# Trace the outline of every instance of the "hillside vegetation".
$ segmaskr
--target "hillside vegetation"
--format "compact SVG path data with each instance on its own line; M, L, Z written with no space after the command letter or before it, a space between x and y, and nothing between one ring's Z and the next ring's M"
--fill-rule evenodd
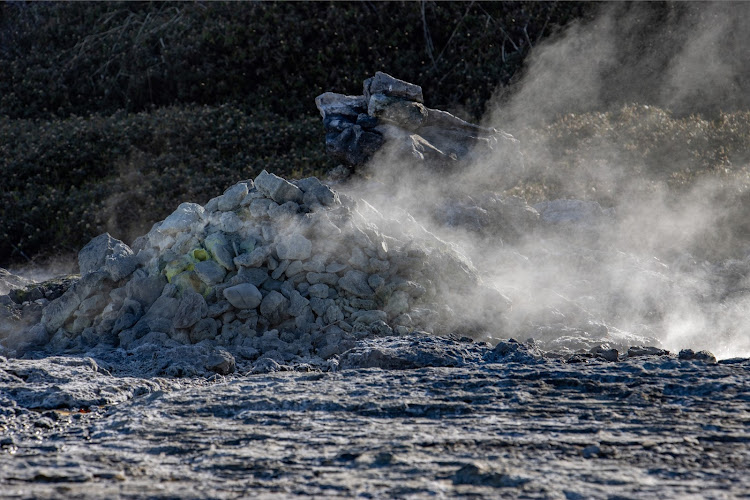
M557 36L565 26L594 17L597 5L568 2L471 2L152 3L132 2L72 3L7 3L0 4L0 183L0 267L77 250L91 238L105 231L128 242L170 213L183 200L204 203L238 180L255 177L263 168L288 177L319 175L335 166L324 154L323 127L313 101L316 95L329 90L359 95L363 79L380 70L422 85L428 106L449 110L467 119L478 121L500 86L511 96L514 83L524 71L524 60L544 39ZM738 206L744 207L750 117L744 112L728 112L716 117L674 116L664 109L618 105L604 113L592 112L561 116L545 124L517 131L527 156L528 174L509 192L529 198L579 197L613 205L623 193L622 184L596 174L596 166L615 157L639 168L635 174L684 190L699 178L713 175L737 184ZM647 7L665 16L680 6L660 4ZM680 160L665 166L664 154L674 154ZM602 149L601 142L619 145Z

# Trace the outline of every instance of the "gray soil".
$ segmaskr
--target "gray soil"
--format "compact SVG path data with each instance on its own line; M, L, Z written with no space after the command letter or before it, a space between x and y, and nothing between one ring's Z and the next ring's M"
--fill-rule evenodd
M102 352L86 357L57 356L33 360L0 358L0 480L4 498L454 498L747 498L750 490L750 360L688 360L664 353L632 351L615 362L593 355L558 357L541 353L531 345L502 342L496 347L463 339L417 336L410 338L388 337L361 341L326 369L307 365L260 367L239 361L234 375L180 379L130 376L127 360Z

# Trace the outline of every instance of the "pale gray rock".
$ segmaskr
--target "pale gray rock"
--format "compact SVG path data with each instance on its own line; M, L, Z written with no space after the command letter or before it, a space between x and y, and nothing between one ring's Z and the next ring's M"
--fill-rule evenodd
M223 349L218 349L209 354L205 363L205 368L210 371L223 375L228 375L235 372L236 366L236 362L234 357L230 353Z
M269 257L270 250L266 247L258 247L251 252L242 254L234 259L234 263L237 267L252 268L260 267Z
M299 291L295 290L290 293L290 305L288 309L288 313L292 316L297 317L301 315L309 304L309 300L305 298L301 295Z
M328 285L322 283L316 284L309 287L308 294L312 297L316 297L326 299L324 298L328 298L329 293L329 289Z
M230 240L223 232L216 232L207 236L204 241L204 246L210 253L213 259L228 271L232 271L236 268L233 262L234 256L234 249L230 242Z
M274 203L270 204L267 212L269 217L278 223L282 219L290 219L298 213L300 209L299 204L293 201L288 201L282 204Z
M257 199L253 199L249 205L249 210L252 217L258 219L264 218L268 216L268 210L271 205L277 205L274 201L266 198L261 198Z
M216 338L218 331L217 320L210 318L203 318L197 322L192 328L189 334L189 338L190 342L195 344L204 340L211 340Z
M108 233L104 233L91 240L78 254L78 260L80 271L82 275L99 270L106 272L112 281L117 281L130 275L135 269L137 265L137 259L131 249L123 242L114 238Z
M44 309L42 317L42 324L48 333L52 334L62 327L68 319L79 306L81 302L81 298L77 295L73 289L71 288L60 297L49 303Z
M206 316L208 309L206 302L202 295L189 291L183 294L176 312L173 322L176 328L190 328L201 319Z
M263 299L260 305L260 314L270 321L273 324L280 322L287 313L290 304L289 300L277 291L270 291Z
M340 204L338 194L329 187L321 182L315 177L308 177L297 182L297 186L304 192L303 200L306 205L311 206L315 203L328 207L333 205Z
M248 184L244 182L240 182L229 188L218 198L217 206L218 210L225 211L225 212L234 210L239 208L241 202L249 192Z
M204 208L198 204L194 203L183 203L158 226L158 232L167 235L173 236L179 233L200 231L206 224Z
M340 115L354 119L367 108L367 103L364 96L348 96L331 92L327 92L316 97L315 102L316 106L320 112L322 118L324 119L331 115Z
M303 193L299 188L282 178L263 170L255 179L255 187L262 193L277 203L282 204L291 201L298 203L303 202Z
M312 253L312 242L299 233L293 233L283 237L276 244L276 251L279 259L302 260L308 259Z
M263 299L263 296L256 286L250 283L243 283L224 289L223 294L226 299L235 307L239 309L254 309L258 307Z
M285 271L285 275L289 278L291 278L303 272L304 268L304 262L297 260L291 261L289 265Z
M398 98L387 96L383 94L374 94L369 98L368 109L368 114L386 122L395 123L407 130L414 131L420 128L425 122L428 115L428 111L426 107L419 103Z
M387 312L380 310L373 309L371 310L357 311L352 314L351 318L353 322L359 322L368 325L373 323L377 321L387 321L388 317Z
M306 278L307 282L311 285L324 284L332 286L336 286L340 278L336 274L327 272L325 273L310 272L306 274Z
M238 215L234 212L223 212L219 217L219 222L218 226L221 231L228 234L235 233L239 232L243 226L243 222Z
M144 308L148 308L161 294L167 282L164 276L158 275L145 276L135 277L128 282L126 286L126 296L140 303Z
M354 270L350 270L339 280L338 285L341 289L357 297L364 298L371 298L374 296L374 292L368 283L368 274L361 271Z
M223 281L227 273L226 269L217 262L213 260L207 260L196 263L194 267L194 271L201 280L208 285L213 285Z
M383 72L377 71L374 76L365 80L363 85L364 89L363 96L367 99L374 94L383 94L387 96L396 97L420 103L424 103L423 93L421 87L396 78Z

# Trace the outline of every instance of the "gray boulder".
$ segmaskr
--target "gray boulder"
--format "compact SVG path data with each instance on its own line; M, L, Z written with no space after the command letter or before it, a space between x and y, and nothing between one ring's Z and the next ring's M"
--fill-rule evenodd
M367 100L372 94L382 94L388 96L401 98L419 103L424 103L422 88L420 86L403 81L393 77L383 72L377 71L374 76L365 80L363 85L364 89L364 96Z
M255 179L255 187L262 193L277 203L282 204L291 201L298 203L303 202L303 193L298 187L282 178L263 170Z
M240 182L229 188L217 199L217 206L218 210L225 211L229 211L234 210L239 207L241 202L249 192L248 185L244 182Z
M104 233L91 240L78 254L78 261L81 274L84 275L93 271L104 270L112 281L117 281L130 275L135 269L137 265L137 260L132 250L123 242L114 238L108 233Z
M263 296L256 286L249 283L243 283L224 289L223 294L227 301L235 307L239 309L254 309L258 307L263 299Z
M276 249L279 259L284 260L304 260L309 258L312 253L312 242L299 233L291 233L293 234L281 238L277 243Z

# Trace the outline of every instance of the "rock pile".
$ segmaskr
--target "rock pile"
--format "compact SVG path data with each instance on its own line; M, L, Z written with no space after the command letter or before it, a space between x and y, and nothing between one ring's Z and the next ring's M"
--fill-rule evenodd
M444 111L425 107L421 87L395 78L383 72L376 72L375 76L364 81L363 96L351 96L329 92L322 94L316 98L316 104L322 116L326 133L326 149L331 157L350 167L362 166L383 146L388 145L401 161L415 161L431 168L452 168L491 158L498 167L496 171L499 176L523 169L523 160L517 140L505 132L472 124Z
M101 346L135 349L148 344L173 348L188 345L220 346L249 359L264 357L277 362L315 358L324 360L351 348L357 339L375 335L404 334L420 327L435 332L448 331L472 312L460 309L459 297L473 297L469 302L497 311L498 322L509 301L495 289L483 286L472 264L450 245L429 233L404 212L398 221L386 218L366 202L338 194L314 177L291 182L264 171L256 179L239 182L203 206L183 202L177 210L133 243L133 249L106 233L94 238L78 255L81 277L53 301L40 297L37 322L1 339L7 350L22 352L33 344L49 346L57 352ZM231 371L232 362L218 360L216 371Z

